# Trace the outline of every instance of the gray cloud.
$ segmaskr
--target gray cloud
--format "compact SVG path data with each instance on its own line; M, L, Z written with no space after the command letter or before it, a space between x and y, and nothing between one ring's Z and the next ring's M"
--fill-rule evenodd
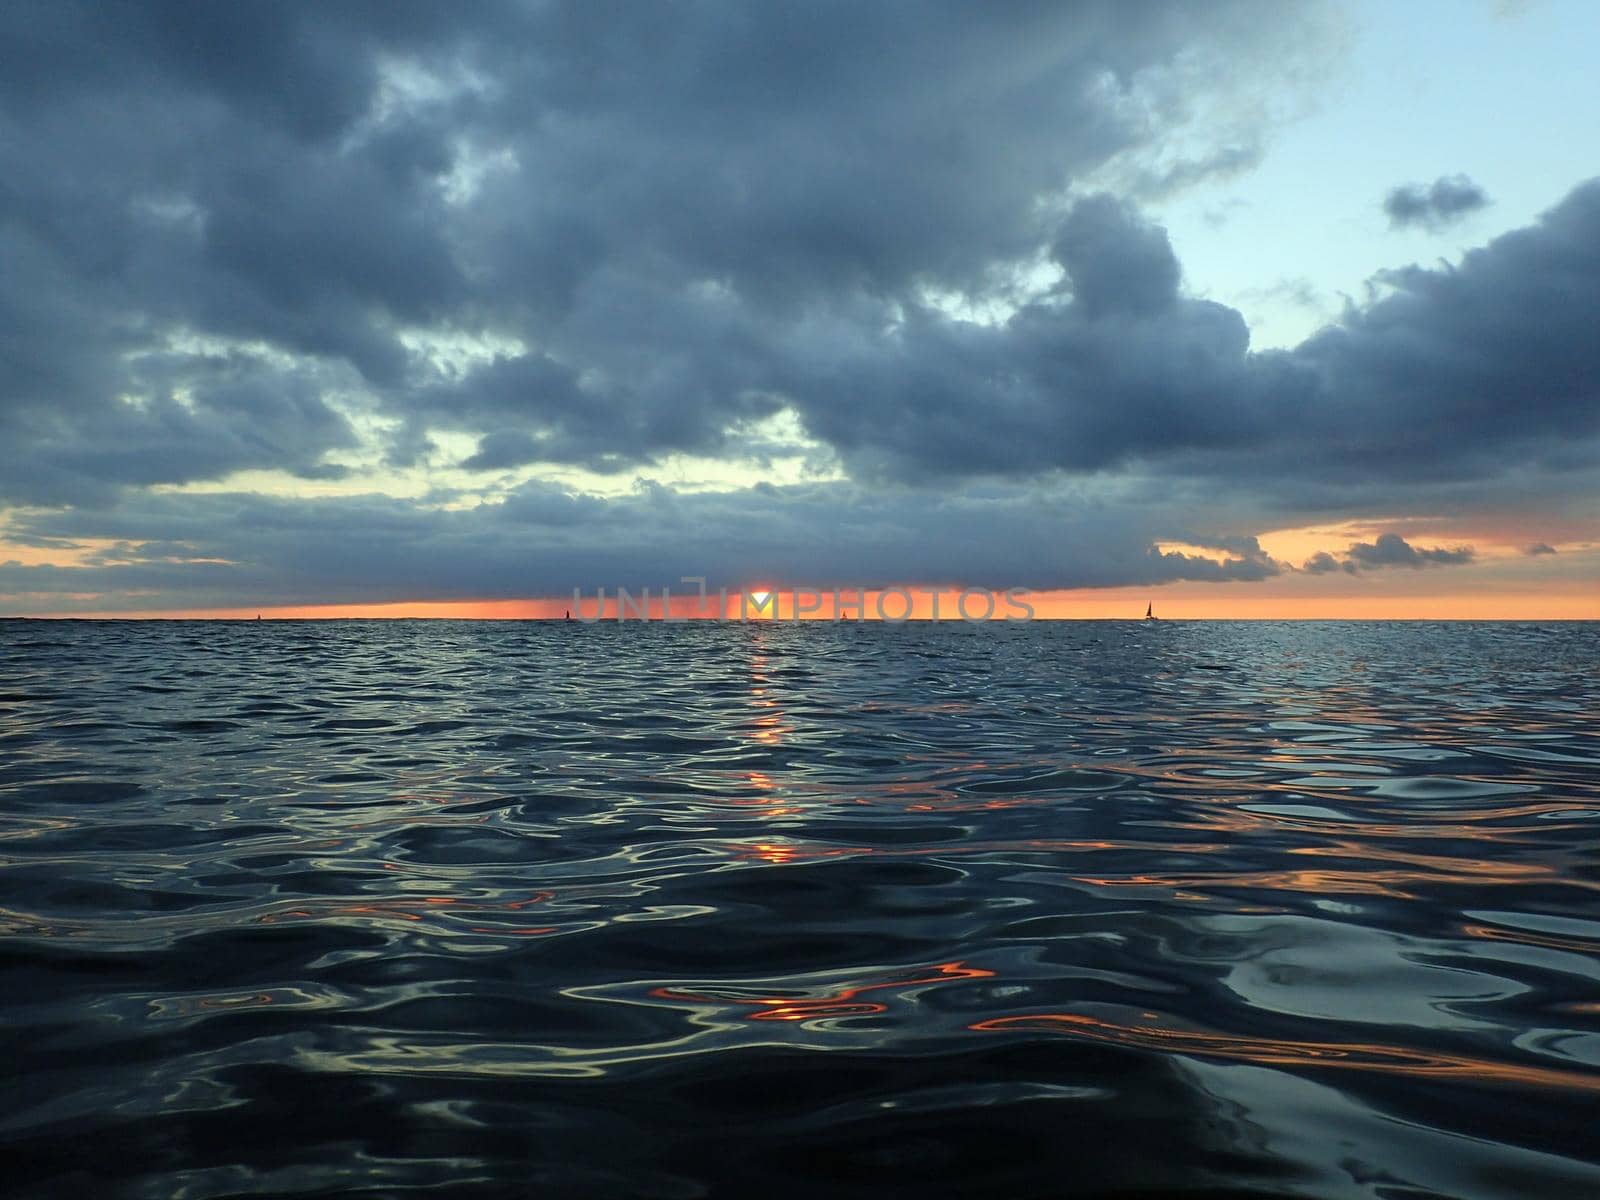
M1430 231L1437 231L1488 205L1490 201L1486 192L1464 174L1438 178L1432 185L1405 185L1394 188L1385 197L1383 207L1392 228L1422 227Z
M84 595L138 593L137 606L272 604L304 601L311 580L317 601L330 603L501 598L571 593L572 588L671 586L686 574L707 576L712 588L762 582L825 587L911 582L1041 588L1263 579L1280 570L1252 538L1192 532L1180 524L1194 515L1129 503L1112 511L1090 499L1013 484L953 494L845 483L755 487L720 493L682 493L645 481L622 498L600 499L537 483L524 484L500 503L457 509L377 496L301 499L239 494L145 494L110 511L40 510L13 517L14 527L34 544L92 537L115 543L76 567L0 564L0 612L98 606ZM1220 557L1159 550L1157 541L1179 539L1220 551Z
M1546 543L1541 542L1537 542L1525 546L1523 550L1524 554L1530 556L1552 555L1557 553L1555 548Z
M1476 556L1471 546L1423 548L1412 545L1398 534L1384 532L1373 542L1352 542L1342 557L1336 557L1328 552L1318 552L1304 563L1301 570L1311 574L1323 574L1340 571L1352 574L1368 571L1399 567L1414 569L1436 566L1464 565L1473 562Z
M0 17L8 68L0 92L12 120L0 153L0 433L0 488L11 501L69 498L74 489L222 477L243 465L311 469L339 438L259 439L242 413L232 453L170 438L162 391L207 368L195 335L249 357L268 392L278 370L317 380L324 403L338 403L329 378L345 371L396 421L390 458L413 462L436 429L492 438L473 464L509 463L518 453L616 471L680 451L719 453L777 404L775 388L829 375L831 348L809 340L815 326L871 331L932 288L983 296L1039 255L1057 234L1060 200L1073 179L1119 156L1152 149L1189 118L1171 98L1205 91L1224 75L1207 64L1275 63L1285 43L1315 46L1316 5L1263 17L1243 1L1202 14L1177 0L1004 8L955 4L627 6L486 2L461 13L422 3L234 6L22 2ZM492 336L534 348L461 373L417 352L408 330L438 338ZM152 447L136 465L101 470L131 438ZM131 362L163 357L166 379L143 379Z
M1600 319L1600 182L1579 187L1535 225L1503 235L1448 269L1403 268L1385 275L1386 292L1290 351L1250 354L1247 329L1236 311L1175 291L1176 265L1164 238L1116 203L1093 198L1068 216L1069 228L1088 204L1097 239L1080 239L1061 290L1026 305L1002 326L973 326L935 311L916 311L884 335L834 340L839 362L788 389L813 433L839 448L856 470L906 476L1101 470L1137 462L1174 476L1210 479L1305 511L1363 503L1405 505L1407 498L1469 481L1482 492L1523 487L1531 471L1547 488L1588 487L1600 458L1599 345L1588 333ZM1109 304L1096 285L1099 278L1123 280L1124 290Z
M1053 257L1066 270L1074 303L1090 321L1115 315L1152 317L1169 311L1177 301L1181 270L1164 231L1141 221L1137 215L1108 195L1095 195L1075 205L1060 228L1053 249Z
M0 105L0 504L16 506L8 538L118 543L80 568L7 568L0 591L147 589L152 595L364 599L416 594L513 595L595 581L754 571L809 582L960 578L1051 586L1263 578L1281 569L1248 538L1287 512L1389 514L1476 503L1583 507L1600 471L1600 182L1578 187L1537 223L1495 239L1451 268L1390 271L1380 293L1293 350L1253 354L1242 315L1184 290L1179 249L1123 196L1085 193L1087 179L1122 179L1147 196L1249 165L1259 143L1246 106L1225 130L1193 123L1226 75L1289 77L1325 43L1320 7L1097 1L1068 6L790 4L659 6L545 3L216 5L18 1L0 13ZM749 462L802 449L841 467L846 483L698 495L653 489L610 501L530 484L502 498L502 472L549 463L629 476L680 453ZM149 491L261 469L326 480L362 456L406 468L437 454L456 443L493 503L176 496ZM775 445L767 419L789 413L816 447ZM1436 183L1424 197L1439 218L1465 202ZM1222 550L1224 559L1156 549L1170 541ZM1009 316L981 324L954 314L991 308Z
M1474 554L1472 547L1438 548L1420 548L1411 545L1397 534L1387 533L1381 535L1372 543L1352 543L1347 552L1348 560L1360 569L1371 569L1401 566L1415 569L1429 566L1458 565L1472 561Z
M1305 562L1301 569L1309 574L1324 574L1336 572L1343 569L1343 564L1330 553L1325 551L1319 551Z

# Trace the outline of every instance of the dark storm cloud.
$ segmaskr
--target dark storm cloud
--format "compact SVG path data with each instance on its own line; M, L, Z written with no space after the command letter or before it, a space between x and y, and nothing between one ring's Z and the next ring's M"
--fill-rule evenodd
M406 357L385 324L425 318L459 293L441 229L431 229L422 190L399 170L379 127L360 154L345 154L335 139L373 105L379 53L453 44L434 6L339 5L9 4L0 18L0 93L7 116L0 151L0 500L57 503L111 495L121 486L216 478L246 466L324 475L323 454L351 444L347 423L327 402L354 368L372 378L396 379Z
M1062 224L1053 248L1053 256L1067 273L1074 303L1090 321L1113 315L1151 316L1167 312L1176 302L1181 270L1164 231L1145 223L1111 196L1097 195L1077 204Z
M1373 542L1352 542L1341 559L1327 552L1318 552L1304 563L1301 570L1313 574L1323 574L1338 571L1354 574L1366 571L1400 567L1415 569L1436 566L1465 565L1475 560L1475 550L1468 546L1427 548L1414 546L1396 533L1383 533Z
M325 373L314 366L285 367L231 355L185 355L176 361L154 356L128 362L124 385L141 388L139 403L19 404L0 412L0 504L10 501L52 504L109 503L122 488L210 479L249 468L283 470L305 479L337 478L344 470L323 460L328 452L354 447L356 440L347 418L321 397Z
M1594 438L1600 430L1600 342L1588 335L1600 320L1600 180L1580 185L1534 226L1512 231L1465 255L1459 266L1429 269L1413 266L1383 274L1385 296L1364 308L1355 309L1293 351L1290 359L1317 379L1298 453L1289 447L1285 459L1299 473L1357 484L1378 480L1400 495L1407 485L1472 478L1487 489L1501 476L1529 466L1551 477L1592 469L1600 460Z
M796 380L776 386L794 399L810 431L835 447L858 474L907 477L1039 473L1054 469L1095 470L1150 456L1195 449L1214 450L1259 442L1273 431L1273 408L1291 403L1311 385L1269 359L1257 365L1248 358L1248 329L1237 311L1179 294L1179 266L1165 234L1110 197L1093 195L1074 206L1063 223L1053 253L1066 274L1058 287L998 326L971 325L932 308L907 308L900 326L873 338L836 336L832 361L795 363Z
M1383 207L1392 228L1422 227L1431 231L1436 231L1489 204L1489 198L1483 189L1464 175L1438 178L1432 185L1407 185L1394 188L1385 197Z
M0 419L6 422L0 474L9 500L61 499L73 489L220 477L242 465L273 465L248 416L220 437L258 447L252 454L187 445L99 474L121 445L170 440L160 384L139 377L129 360L166 354L174 376L195 368L194 334L254 358L269 390L272 371L348 370L394 418L392 461L412 461L443 428L487 438L472 464L510 463L522 454L610 469L677 451L720 453L779 404L773 386L799 383L829 348L806 344L808 320L820 316L869 332L929 288L980 294L1041 253L1056 235L1058 200L1072 179L1122 153L1153 146L1187 115L1171 99L1222 77L1214 64L1259 62L1315 32L1314 6L1270 15L1245 2L1198 11L1176 0L1071 5L858 4L660 5L481 3L462 10L428 3L48 3L9 4L0 19L6 134L0 145ZM488 335L526 344L531 362L444 369L405 335L421 329L433 339ZM280 465L301 472L341 442L312 433L282 447ZM1159 102L1139 90L1161 80Z
M517 597L570 593L572 588L675 586L682 575L704 575L712 588L762 582L820 587L877 585L906 582L1036 588L1261 579L1280 569L1251 538L1190 535L1217 555L1163 552L1155 545L1175 523L1174 515L1134 504L1118 510L1017 484L950 495L840 483L782 487L762 485L727 493L681 493L644 481L630 495L609 499L573 494L543 483L527 483L499 504L452 510L379 496L307 499L221 494L146 494L110 512L38 511L15 519L18 530L31 541L68 542L81 535L113 542L77 566L0 565L0 611L24 612L67 605L92 610L98 603L85 594L139 592L139 607L289 603L306 599L306 580L316 580L316 600L329 603Z
M1309 510L1359 504L1403 506L1408 496L1467 483L1483 492L1523 486L1530 472L1553 493L1570 485L1588 488L1600 456L1600 342L1588 333L1600 324L1600 182L1581 185L1536 224L1501 236L1452 267L1410 267L1384 273L1380 295L1290 351L1249 354L1247 329L1237 311L1181 294L1176 260L1162 235L1115 201L1090 197L1068 215L1058 253L1066 275L1057 291L1025 305L1001 326L975 326L934 310L908 310L901 325L875 337L834 337L834 358L799 368L800 382L788 387L810 430L837 448L858 473L958 475L1104 469L1137 462L1175 477L1206 479Z

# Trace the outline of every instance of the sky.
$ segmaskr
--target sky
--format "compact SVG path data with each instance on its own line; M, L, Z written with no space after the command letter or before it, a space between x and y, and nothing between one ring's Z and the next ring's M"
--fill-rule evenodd
M0 21L0 615L561 615L575 591L730 589L1028 589L1043 616L1286 617L1600 618L1600 7L1583 0L1361 2L793 3L120 3L12 0Z

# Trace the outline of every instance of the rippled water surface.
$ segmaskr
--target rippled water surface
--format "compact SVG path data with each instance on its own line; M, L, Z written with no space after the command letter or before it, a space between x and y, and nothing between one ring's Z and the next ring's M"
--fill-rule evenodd
M457 623L0 623L0 1005L7 1045L0 1145L7 1196L1011 1196L1579 1197L1600 1195L1600 625L1106 623L969 626Z

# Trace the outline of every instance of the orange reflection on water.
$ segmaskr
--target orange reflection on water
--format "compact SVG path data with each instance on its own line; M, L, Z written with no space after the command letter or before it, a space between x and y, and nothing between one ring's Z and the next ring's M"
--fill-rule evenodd
M994 1018L970 1024L969 1029L982 1032L1049 1032L1117 1045L1268 1066L1298 1066L1355 1070L1476 1082L1600 1092L1600 1076L1375 1043L1271 1039L1145 1024L1119 1024L1082 1013L1048 1013Z
M755 1007L756 1011L744 1014L746 1020L803 1021L828 1017L870 1015L885 1012L888 1006L880 1001L860 999L865 993L933 984L955 979L992 978L995 972L968 966L959 960L932 966L932 974L909 977L897 976L852 987L839 987L821 996L811 997L765 997L711 996L664 987L653 989L649 994L654 998L712 1004L735 1004Z
M733 848L733 858L745 860L755 859L773 865L784 865L804 859L839 856L849 852L844 850L834 851L819 851L794 843L763 842L751 844L740 844Z
M771 793L779 791L779 785L770 774L757 770L739 773L736 777L755 794L749 795L731 795L719 801L736 807L758 808L764 810L764 815L780 815L801 810L776 806L777 797Z
M414 922L423 920L423 916L402 906L404 902L385 904L351 904L331 905L319 912L312 912L301 909L292 910L282 915L314 917L321 917L331 915L354 915L393 918ZM262 917L263 923L270 922L271 917ZM413 906L420 901L409 901Z
M1415 899L1415 886L1504 884L1511 885L1551 879L1575 883L1553 867L1541 864L1501 862L1410 853L1343 840L1327 846L1292 848L1285 854L1358 860L1390 860L1403 865L1386 869L1311 869L1268 871L1206 871L1183 873L1132 873L1113 877L1073 876L1080 881L1102 887L1156 887L1172 889L1222 888L1380 896L1402 899Z
M1504 929L1473 923L1462 925L1462 932L1468 936L1485 940L1500 941L1516 944L1537 946L1581 955L1593 959L1598 951L1594 941L1560 936L1556 934L1534 932L1518 929ZM1600 1010L1600 1005L1595 1005L1596 1010Z
M751 739L761 745L770 747L779 745L790 730L784 722L784 715L778 701L767 686L770 682L766 674L769 659L759 648L752 656L750 663L750 687L751 705L759 711L759 715L751 723Z
M919 858L934 854L941 858L960 855L994 853L1059 853L1138 849L1160 850L1167 847L1161 843L1083 839L1020 839L1003 841L939 842L933 846L921 845L894 846L846 845L829 846L813 842L754 843L742 842L722 843L728 854L735 860L758 859L771 862L810 861L838 857ZM1093 883L1115 883L1119 881L1072 876ZM1223 849L1220 845L1194 847L1202 851Z
M1287 850L1287 854L1306 856L1389 861L1419 868L1464 882L1505 884L1524 883L1537 879L1560 878L1562 873L1552 867L1541 864L1498 862L1460 857L1432 855L1401 851L1389 846L1376 846L1369 843L1346 840L1332 840L1328 845L1298 847Z
M759 718L753 722L754 731L752 735L753 740L764 745L778 745L782 740L783 734L788 731L778 714Z
M1119 888L1162 888L1191 899L1206 899L1204 892L1195 889L1216 888L1379 896L1401 899L1413 898L1413 894L1398 885L1422 882L1456 882L1451 879L1414 872L1394 871L1359 871L1304 870L1263 872L1200 872L1185 874L1132 873L1114 877L1074 875L1073 879L1096 887Z
M781 745L792 729L784 720L784 715L778 700L767 685L771 682L766 673L769 661L758 632L756 646L750 660L750 704L759 714L744 726L752 744L769 750ZM752 769L744 775L751 788L762 794L746 799L734 799L735 804L761 809L761 817L773 819L796 816L805 811L803 807L779 803L776 793L781 790L777 781L768 773ZM791 861L781 847L762 846L757 856L774 863Z
M346 902L318 901L265 914L257 918L259 924L272 924L288 918L318 920L347 916L393 918L413 922L423 921L430 912L449 917L465 918L470 914L492 911L515 911L551 900L556 893L540 889L519 900L499 901L466 897L401 895L376 897L366 902ZM477 932L515 933L515 929L509 928L473 929ZM385 863L389 869L402 870L397 865ZM537 932L551 932L549 928Z
M560 926L536 927L477 926L469 927L471 932L510 937L537 937L559 932Z
M1160 822L1164 828L1236 835L1276 836L1286 830L1343 837L1356 833L1368 842L1380 839L1411 839L1491 841L1509 845L1536 844L1526 828L1497 829L1486 822L1513 818L1524 821L1570 811L1570 805L1562 802L1522 805L1517 810L1475 809L1468 818L1454 813L1454 819L1433 820L1431 813L1426 827L1392 821L1331 819L1301 813L1259 812L1237 807L1223 807L1188 815L1183 819L1168 818Z
M1059 804L1059 798L1050 796L1020 796L974 800L957 794L905 804L904 810L909 813L977 811L998 811L1026 807L1037 807Z

